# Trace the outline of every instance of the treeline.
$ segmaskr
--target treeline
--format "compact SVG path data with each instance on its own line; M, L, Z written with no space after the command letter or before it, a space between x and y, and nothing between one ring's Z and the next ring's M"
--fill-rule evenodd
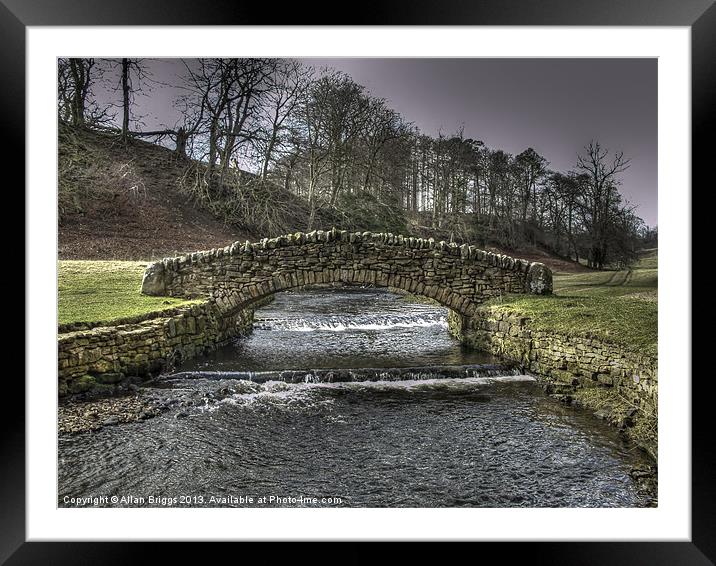
M186 170L182 187L228 220L267 235L293 229L311 229L329 224L345 228L446 235L456 241L491 242L514 249L528 243L598 268L631 263L640 247L654 245L655 231L648 229L619 192L620 175L630 164L620 151L612 153L593 140L578 154L572 171L553 172L545 158L530 148L517 155L487 147L482 141L466 138L461 131L451 135L426 136L382 100L375 97L346 74L329 69L317 70L290 59L186 59L173 102L182 117L170 127L152 131L142 130L134 95L153 83L145 60L60 59L58 65L58 119L74 126L114 131L123 138L142 137L163 143L170 138L179 158L186 159ZM94 87L117 91L116 102L100 104Z

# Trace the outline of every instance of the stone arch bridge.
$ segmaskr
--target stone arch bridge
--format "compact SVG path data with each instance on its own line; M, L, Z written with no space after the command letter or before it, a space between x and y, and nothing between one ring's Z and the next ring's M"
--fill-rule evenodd
M338 231L334 230L290 234L254 243L238 242L226 247L161 260L148 266L143 276L142 289L143 294L189 297L210 297L224 313L234 312L274 293L312 284L337 283L392 287L430 298L466 317L472 316L480 304L493 297L507 293L549 294L552 290L552 273L544 264L486 252L471 246L383 233Z

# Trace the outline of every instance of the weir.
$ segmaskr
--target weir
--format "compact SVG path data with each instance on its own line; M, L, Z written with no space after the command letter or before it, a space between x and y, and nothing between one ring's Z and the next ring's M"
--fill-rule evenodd
M262 383L277 381L288 383L344 383L374 381L419 381L433 379L488 378L524 375L517 365L479 364L453 365L389 368L352 368L291 370L269 371L199 371L181 372L164 376L162 380L201 379L220 380L227 379L244 380Z

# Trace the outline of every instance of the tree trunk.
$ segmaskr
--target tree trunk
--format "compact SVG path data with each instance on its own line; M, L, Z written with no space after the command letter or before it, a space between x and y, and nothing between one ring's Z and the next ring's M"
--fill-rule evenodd
M176 145L175 152L182 157L186 157L186 147L188 139L188 135L186 131L182 126L176 131Z
M266 181L268 170L270 164L270 160L277 138L277 133L276 129L274 129L271 136L266 152L262 166L261 175L262 182Z
M129 71L130 63L128 58L122 58L122 82L123 104L122 138L126 140L129 129L129 96L130 92L129 87Z

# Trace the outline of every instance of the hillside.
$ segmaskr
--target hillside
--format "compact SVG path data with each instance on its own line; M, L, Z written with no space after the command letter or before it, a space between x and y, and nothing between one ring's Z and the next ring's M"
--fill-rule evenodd
M195 205L189 196L179 190L179 181L187 164L179 159L168 148L132 139L125 145L116 137L86 131L65 129L59 133L59 218L58 253L60 259L100 259L145 260L188 251L223 246L233 241L249 237L248 233L225 225L207 211Z
M223 211L221 202L213 202L214 209L182 187L182 178L193 162L179 157L168 148L136 139L124 143L115 135L68 128L63 125L59 137L59 218L58 257L63 260L91 259L96 260L149 260L199 250L222 247L236 240L254 240L287 232L306 229L305 203L274 186L274 191L294 217L285 219L269 234L256 229L250 213L244 215L243 222L225 222L217 217ZM543 262L556 271L567 272L588 270L582 265L556 257L541 248L529 246L518 249L508 249L488 243L485 247L490 251ZM418 236L449 240L450 232L430 231L416 226L411 230ZM350 224L337 226L346 229L375 230L376 226L364 224L357 216ZM333 222L327 216L317 227L331 229Z

